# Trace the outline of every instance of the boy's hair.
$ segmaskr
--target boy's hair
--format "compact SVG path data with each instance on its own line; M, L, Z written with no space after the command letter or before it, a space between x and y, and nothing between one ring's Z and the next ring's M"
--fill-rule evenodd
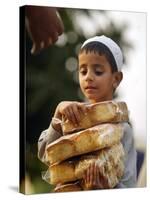
M95 41L94 42L90 42L88 43L80 49L79 54L83 53L83 52L87 53L91 52L98 53L100 55L105 55L111 67L112 73L117 72L118 70L116 62L112 53L107 46L102 43Z

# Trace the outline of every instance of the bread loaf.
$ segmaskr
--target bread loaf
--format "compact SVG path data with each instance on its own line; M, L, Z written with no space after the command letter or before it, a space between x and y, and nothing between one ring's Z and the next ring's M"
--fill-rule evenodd
M81 116L81 119L78 127L77 127L67 119L68 120L63 119L62 125L62 129L64 134L65 135L69 133L76 132L80 130L86 129L93 126L103 123L116 122L124 122L129 120L128 117L128 111L127 106L125 102L117 102L111 101L108 101L104 102L93 104L86 105L88 108L86 115Z
M70 183L58 186L55 187L54 192L66 192L77 191L81 191L82 189L79 183L80 182L76 182L74 183Z
M72 134L63 136L50 144L46 147L46 159L50 164L51 165L60 163L60 162L72 157L94 151L99 150L106 147L109 147L118 142L122 138L123 132L123 128L122 124L115 123L113 124L108 123L110 124L104 124L98 125L88 129Z
M59 183L63 183L61 184L67 183L73 181L79 180L83 178L84 171L89 167L90 163L95 162L99 165L101 172L102 176L107 180L107 185L102 185L102 188L112 188L118 181L118 177L122 176L124 168L123 165L124 152L123 147L121 143L117 143L119 144L115 144L111 147L106 148L84 155L79 156L75 159L71 159L67 161L62 162L59 164L53 165L49 167L49 183L55 185ZM88 187L84 184L84 188L88 189Z

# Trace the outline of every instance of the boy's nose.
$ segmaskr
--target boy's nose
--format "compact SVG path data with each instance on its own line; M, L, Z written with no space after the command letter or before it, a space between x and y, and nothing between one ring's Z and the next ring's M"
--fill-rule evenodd
M84 80L89 81L93 81L94 79L94 77L92 72L88 72L86 76L86 79Z

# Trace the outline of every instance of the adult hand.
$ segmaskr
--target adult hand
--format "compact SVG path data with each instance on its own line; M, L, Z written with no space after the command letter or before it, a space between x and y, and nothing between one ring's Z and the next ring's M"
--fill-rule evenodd
M43 49L48 47L53 44L58 40L58 36L62 34L64 29L63 26L63 24L58 14L56 9L51 7L31 6L27 6L26 9L26 27L30 37L33 43L32 50L31 48L31 53L34 54L38 53Z

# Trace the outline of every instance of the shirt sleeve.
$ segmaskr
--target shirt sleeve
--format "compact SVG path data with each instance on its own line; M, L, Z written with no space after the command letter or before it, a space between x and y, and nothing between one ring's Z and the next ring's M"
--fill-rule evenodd
M41 134L38 141L38 158L43 162L46 164L48 163L46 163L45 154L45 149L47 145L51 143L57 139L62 136L62 134L56 131L52 126L51 124L48 129L44 130Z
M124 135L121 142L122 142L124 148L125 154L125 169L124 174L118 185L117 184L116 188L131 188L136 187L137 177L136 162L137 154L134 145L133 136L133 132L131 127L128 123L124 123Z

